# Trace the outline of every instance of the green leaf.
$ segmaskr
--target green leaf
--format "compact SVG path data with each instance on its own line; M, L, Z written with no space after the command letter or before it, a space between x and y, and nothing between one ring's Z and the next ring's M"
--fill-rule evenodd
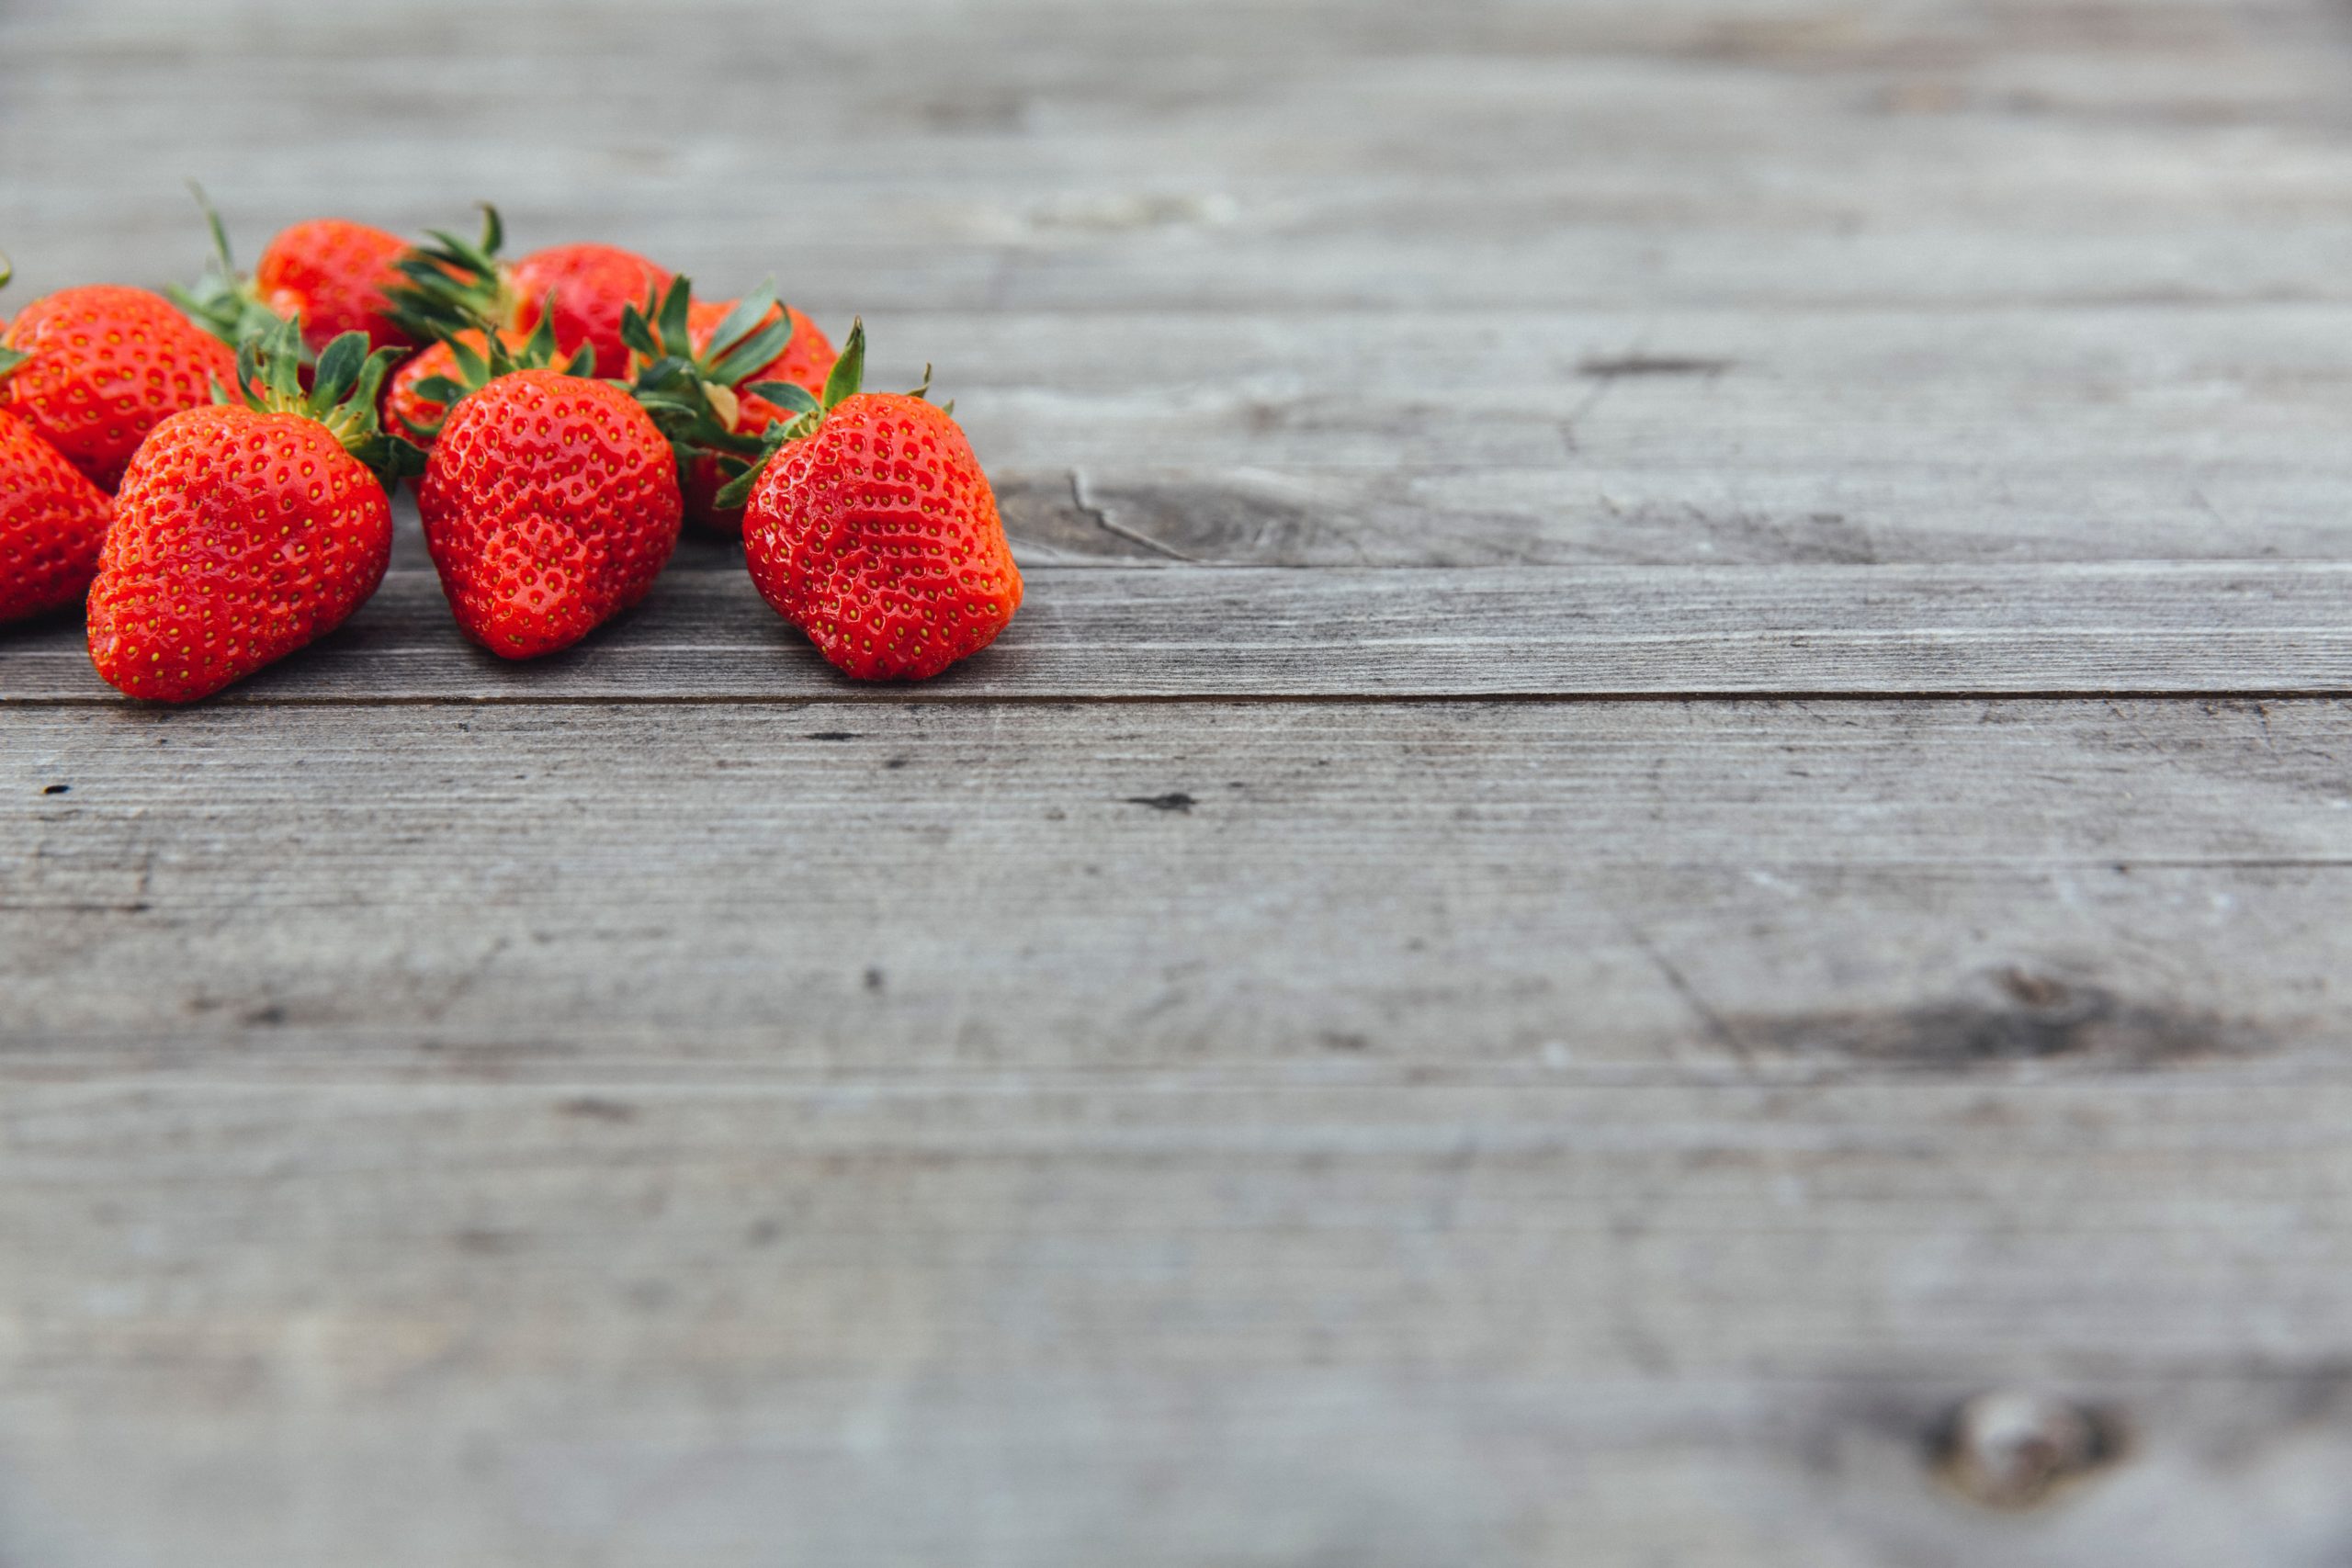
M667 290L658 297L658 312L662 344L668 352L691 357L692 350L689 329L691 285L687 277L681 276L673 278ZM654 302L650 295L649 303Z
M206 220L213 243L215 256L220 275L225 278L235 278L237 271L223 222L198 182L191 176L185 181Z
M492 378L489 360L470 344L453 337L445 340L459 374L458 378L468 388L479 388ZM494 335L489 341L494 344L497 341ZM443 399L436 400L448 401L453 400Z
M827 379L821 401L823 409L829 412L845 399L857 393L862 384L865 343L861 317L854 320L852 331Z
M0 379L4 379L24 363L28 362L31 356L26 353L0 347Z
M771 310L779 308L772 276L757 289L742 297L714 329L705 352L714 358L729 355L750 334L756 330ZM787 343L790 335L790 314L786 310L782 316Z
M774 362L786 348L793 338L793 324L787 315L750 334L727 353L714 359L706 356L706 368L709 378L731 387Z
M714 495L712 504L715 510L730 511L743 506L762 470L762 466L754 465L723 486Z
M625 307L620 330L622 340L628 347L649 359L659 358L662 350L650 323L633 303Z
M436 376L422 379L412 386L410 390L424 400L446 406L466 396L471 389L447 377Z
M340 406L370 356L367 333L354 330L339 335L320 354L309 403L314 412L323 414Z
M290 320L283 321L262 340L266 358L265 372L271 401L286 406L297 404L302 400L300 382L301 361L300 357L301 337L298 323Z
M749 384L740 389L763 398L793 413L813 413L821 412L819 401L803 388L794 383L764 380Z
M259 400L254 389L254 382L260 372L261 344L259 338L249 338L238 345L235 374L238 388L243 399L250 406L260 407Z

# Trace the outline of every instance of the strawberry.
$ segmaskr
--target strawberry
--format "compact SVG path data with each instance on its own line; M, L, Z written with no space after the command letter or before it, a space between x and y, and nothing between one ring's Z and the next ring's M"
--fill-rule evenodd
M594 374L613 378L626 374L629 354L620 332L624 310L648 301L670 285L671 275L656 264L621 248L594 243L562 244L540 250L509 264L498 258L504 233L497 210L486 207L482 238L472 243L435 230L430 236L435 242L399 264L407 282L394 292L396 320L421 340L445 338L464 328L503 328L529 333L546 313L552 319L559 353L569 355L584 344L594 351Z
M112 501L21 420L0 412L0 622L35 615L80 602L91 582L109 519Z
M279 232L266 247L250 278L238 275L222 222L198 186L189 182L214 239L215 260L195 289L174 288L165 290L198 324L232 346L286 319L300 321L306 352L314 353L348 330L366 333L372 348L410 345L412 338L391 317L389 289L403 281L396 265L413 250L407 240L386 231L339 218L301 221Z
M439 340L401 365L392 375L385 394L382 412L383 426L428 449L447 412L446 405L421 395L416 389L426 380L453 379L461 373L450 342ZM454 333L454 341L463 344L478 355L486 353L484 333L476 328ZM503 345L510 352L521 351L528 334L503 328L498 333Z
M502 344L491 344L487 359L467 344L451 344L466 383L431 378L417 387L419 395L448 405L417 494L427 544L460 629L502 658L527 659L565 648L644 597L677 544L683 516L675 457L666 437L627 389L585 377L590 350L579 349L567 372L544 365L553 349L555 323L544 318L523 355L539 365L519 368Z
M141 446L125 476L88 599L88 638L93 663L109 683L135 697L181 703L204 697L333 631L373 593L385 573L392 538L386 483L421 466L421 453L376 430L376 399L397 349L368 353L365 333L346 333L319 355L311 392L301 391L300 330L289 321L240 350L234 372L242 400L185 411L160 424Z
M735 459L763 451L762 433L788 416L775 402L745 389L787 361L806 367L811 354L798 343L806 318L777 303L768 287L745 300L725 302L725 308L693 301L688 279L671 282L651 321L631 305L624 314L623 335L639 372L634 389L677 447L687 516L733 536L741 534L741 506L721 510L715 505L716 493L744 464Z
M197 328L163 296L126 286L94 285L59 290L26 305L0 336L0 409L17 415L103 491L114 491L131 455L148 433L170 415L209 401L213 385L232 378L237 361L228 347Z
M926 401L923 389L908 395L862 393L864 333L857 324L819 400L797 387L764 381L755 389L797 416L769 432L770 452L719 494L721 505L744 497L744 537L750 574L764 600L806 634L835 667L855 679L928 678L988 646L1012 619L1022 599L1023 582L1005 539L990 487L951 412Z

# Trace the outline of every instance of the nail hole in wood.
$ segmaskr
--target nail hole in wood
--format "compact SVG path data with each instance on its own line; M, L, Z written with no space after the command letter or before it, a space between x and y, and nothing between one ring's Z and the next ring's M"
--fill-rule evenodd
M1938 1424L1929 1443L1936 1473L1957 1494L1984 1507L2018 1512L2046 1506L2123 1458L2128 1448L2126 1426L2116 1413L2018 1390L1981 1393L1960 1404Z

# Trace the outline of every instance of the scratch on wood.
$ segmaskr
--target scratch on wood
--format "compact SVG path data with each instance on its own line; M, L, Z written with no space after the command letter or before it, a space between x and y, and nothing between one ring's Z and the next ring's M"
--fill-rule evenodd
M1199 564L1196 558L1144 534L1116 522L1100 506L1091 502L1085 492L1084 478L1080 470L1074 468L1069 473L1073 503L1081 513L1090 518L1102 530L1169 558L1191 564Z

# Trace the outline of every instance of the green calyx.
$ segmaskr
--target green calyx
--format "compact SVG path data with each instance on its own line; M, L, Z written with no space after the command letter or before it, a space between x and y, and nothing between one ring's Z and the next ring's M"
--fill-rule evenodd
M245 340L239 347L236 371L238 400L255 412L296 414L322 424L349 453L376 473L388 489L401 477L424 472L425 454L407 441L382 433L378 423L377 401L385 378L404 351L390 346L370 354L367 333L354 330L339 335L318 355L311 390L302 390L300 326L296 322L282 320L266 334ZM230 403L230 393L214 383L214 401Z
M707 452L737 465L766 450L763 438L739 431L739 388L784 352L795 332L790 311L782 308L770 281L741 299L716 327L703 349L695 349L690 332L691 281L679 276L642 311L633 305L625 309L621 331L623 340L642 363L628 390L670 441L683 474L697 457ZM809 401L805 390L791 389L803 404ZM778 319L763 321L772 310Z
M862 318L857 318L826 381L821 397L811 397L805 389L790 383L768 381L752 383L743 389L777 404L794 416L771 425L764 433L756 454L747 458L724 452L718 457L719 468L729 479L714 498L714 505L727 511L742 505L762 471L781 446L814 434L829 412L862 389L865 346ZM926 397L931 378L927 367L924 383L910 395Z
M13 372L30 358L29 355L0 346L0 381L4 381ZM0 288L5 288L13 276L13 264L5 253L0 253Z
M553 326L553 298L551 293L537 325L519 347L510 348L496 330L483 330L484 349L478 351L454 333L441 338L455 361L456 376L425 377L412 389L419 397L442 406L445 417L427 428L397 415L413 436L430 442L437 437L450 407L496 378L524 369L545 368L584 378L593 377L594 355L593 348L583 343L569 356L560 355Z
M253 338L269 333L283 319L261 300L251 277L237 270L223 222L198 183L191 178L187 184L206 220L213 243L213 253L199 281L192 288L168 283L163 290L198 328L233 347ZM304 365L312 362L307 344L300 350Z
M503 223L495 207L483 202L484 226L480 240L469 241L444 231L428 231L429 244L416 247L394 265L406 281L388 288L389 317L417 341L445 339L470 328L492 333L515 321L517 302L497 254L503 245Z

